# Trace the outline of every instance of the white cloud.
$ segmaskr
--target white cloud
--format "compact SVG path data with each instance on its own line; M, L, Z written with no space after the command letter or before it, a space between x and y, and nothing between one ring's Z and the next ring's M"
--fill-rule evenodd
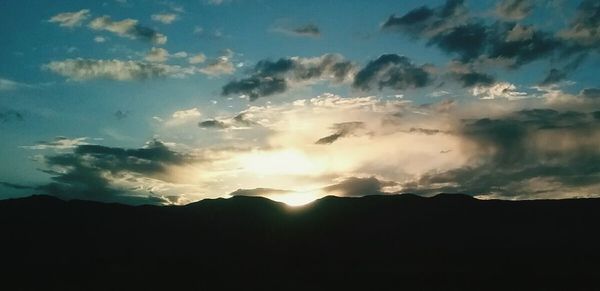
M197 64L205 62L206 58L206 57L203 53L199 53L195 55L190 57L188 60L190 64Z
M170 24L176 20L178 19L178 15L173 13L160 13L158 14L153 14L151 17L152 20L163 23L164 24Z
M184 51L180 51L180 52L175 53L171 55L172 57L177 58L185 58L189 55Z
M228 57L224 56L221 56L206 66L200 69L201 73L211 76L216 76L233 74L235 67Z
M177 111L172 114L172 118L177 119L184 119L193 118L201 116L201 115L200 111L196 108L192 108L190 109Z
M228 0L207 0L207 3L213 5L220 5L226 2L228 2Z
M119 21L113 21L110 17L105 15L94 19L88 25L91 29L99 31L109 31L121 37L132 39L141 39L150 41L156 45L161 45L167 43L167 37L163 34L157 32L150 28L138 25L138 20L132 19L126 19Z
M96 36L95 38L94 36L94 41L97 43L103 43L107 41L107 39L105 37L101 36Z
M506 82L499 82L489 86L477 86L472 89L472 94L481 98L482 99L486 99L505 98L513 100L518 99L527 98L528 94L524 92L519 92L514 84Z
M87 19L90 15L90 10L86 9L81 10L76 12L66 12L58 14L50 18L48 22L54 23L58 23L62 27L69 27L69 28L73 27L80 26L83 21Z
M174 77L179 78L196 73L196 69L172 65L161 64L127 60L108 60L86 59L77 58L79 59L69 59L61 61L54 61L42 66L42 68L76 81L90 80L95 79L105 79L123 81L148 79L162 77Z
M85 141L89 138L85 137L75 138L60 137L56 137L53 141L43 141L31 146L21 146L21 148L35 150L45 150L50 149L59 150L70 149L74 148L79 145L89 144Z
M175 111L171 116L171 118L167 120L164 124L168 127L178 126L180 125L187 124L191 122L197 122L199 117L202 116L201 112L197 108L193 108Z
M144 59L147 61L152 62L157 62L161 63L166 61L169 57L169 53L166 49L153 47L151 49L146 55Z
M0 78L0 91L9 91L14 90L24 85L22 84L11 80Z

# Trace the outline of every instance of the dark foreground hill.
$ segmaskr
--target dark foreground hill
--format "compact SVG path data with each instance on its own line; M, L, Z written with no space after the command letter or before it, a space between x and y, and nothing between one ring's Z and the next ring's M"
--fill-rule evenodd
M143 289L214 290L220 287L238 287L242 290L286 290L297 289L310 290L379 289L408 290L600 290L600 199L537 201L482 201L461 195L440 195L431 199L408 195L355 198L326 197L302 208L293 208L262 198L238 197L227 199L206 200L185 206L158 207L154 206L130 206L82 201L64 201L45 196L0 201L0 285L9 287L1 290L139 290Z

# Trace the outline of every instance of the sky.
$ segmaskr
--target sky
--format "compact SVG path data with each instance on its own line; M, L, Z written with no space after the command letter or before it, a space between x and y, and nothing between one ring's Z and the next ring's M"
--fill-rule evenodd
M411 193L427 196L439 193L463 193L483 199L547 199L600 196L600 187L600 19L600 1L522 0L479 1L231 0L156 1L152 0L80 1L5 0L0 2L0 63L0 199L46 193L63 198L135 204L184 204L203 199L241 195L262 196L297 206L327 195L354 196Z

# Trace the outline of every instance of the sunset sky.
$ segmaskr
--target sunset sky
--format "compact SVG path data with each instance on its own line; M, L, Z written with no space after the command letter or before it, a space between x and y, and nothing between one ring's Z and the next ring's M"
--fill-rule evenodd
M324 0L199 0L189 1L131 0L81 1L0 0L0 199L46 193L67 199L85 199L136 204L183 204L202 199L240 195L263 196L297 206L327 195L350 196L401 193L431 195L443 192L469 194L479 198L530 199L600 196L600 0L405 1Z

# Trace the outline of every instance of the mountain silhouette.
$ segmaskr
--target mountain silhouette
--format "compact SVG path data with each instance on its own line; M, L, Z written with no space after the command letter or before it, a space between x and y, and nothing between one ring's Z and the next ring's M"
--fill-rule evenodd
M442 194L429 198L405 194L347 198L328 196L301 207L291 207L265 198L238 196L227 199L208 199L182 206L133 206L76 200L65 201L49 196L34 196L0 201L1 265L0 285L13 286L2 290L130 290L151 289L174 290L211 290L229 288L244 290L268 289L289 290L325 289L464 290L598 290L600 280L600 199L537 200L523 201L480 200L461 194Z

